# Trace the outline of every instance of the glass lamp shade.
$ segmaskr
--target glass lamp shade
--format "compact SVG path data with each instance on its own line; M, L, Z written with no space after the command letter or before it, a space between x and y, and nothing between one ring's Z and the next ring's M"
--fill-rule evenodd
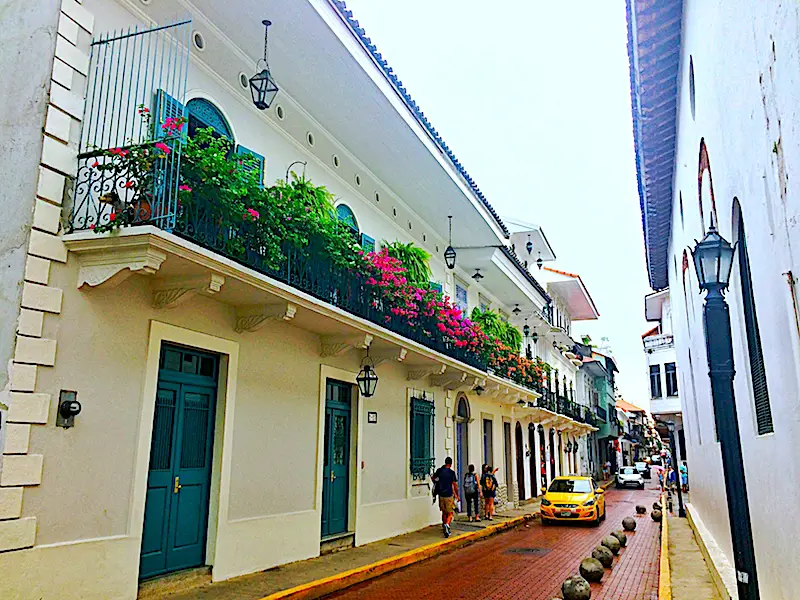
M537 259L536 263L538 268L541 269L542 269L543 265L543 261L541 257Z
M534 343L534 344L538 342L539 336L537 332L535 330L531 336Z
M249 79L252 100L254 105L261 110L265 110L269 108L278 92L279 88L271 76L270 71L265 68Z
M444 252L444 257L446 265L448 269L454 269L456 261L456 252L452 246L448 246Z
M531 255L533 248L533 244L531 240L529 239L526 244L526 249L529 255L530 253Z
M372 360L367 361L366 358L359 373L356 378L360 393L363 397L372 397L376 390L378 382L378 377L374 369L374 364L370 364Z
M734 247L717 232L716 228L712 225L703 240L697 244L692 253L698 280L701 290L707 290L715 288L722 289L727 288L733 263Z
M530 335L530 326L527 324L526 323L523 327L523 334L526 338L527 337Z

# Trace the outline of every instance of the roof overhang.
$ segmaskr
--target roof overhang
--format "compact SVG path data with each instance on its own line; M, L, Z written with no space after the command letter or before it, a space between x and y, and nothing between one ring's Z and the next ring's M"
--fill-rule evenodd
M433 233L447 240L448 215L453 214L453 244L500 244L508 238L508 230L467 171L422 112L344 4L337 0L309 0L294 2L243 0L231 3L214 0L169 0L138 5L136 10L158 25L173 22L175 14L190 12L194 28L203 32L214 46L212 52L193 53L192 60L226 81L238 82L239 72L253 70L264 46L263 18L272 20L269 43L271 72L280 89L277 101L287 108L311 117L321 130L328 133L407 205ZM236 86L244 101L249 102L249 92ZM309 164L311 175L325 167ZM375 190L367 189L363 193L370 201ZM285 126L290 131L292 123L287 119Z
M509 306L519 304L524 314L540 311L550 300L549 296L524 268L518 264L504 247L468 247L466 248L456 248L457 254L457 263L461 269L470 272L478 268L483 276L481 284L490 289L495 297L504 304Z
M519 256L532 265L541 257L543 262L550 262L556 259L555 253L541 226L510 217L504 216L503 220L508 227L511 233L510 241ZM532 248L529 254L527 250L527 244L529 240L532 244Z
M676 141L676 126L683 0L626 0L632 114L636 167L650 287L661 289L668 285L668 250L672 214L673 176Z
M599 318L599 313L596 308L592 299L580 278L564 276L562 279L551 281L547 284L547 289L562 299L567 306L572 321L593 320Z
M601 362L597 360L585 360L583 363L582 368L591 375L595 377L607 377L607 371Z
M652 322L661 320L663 313L663 305L669 298L669 289L667 288L662 290L645 296L645 316L646 320Z

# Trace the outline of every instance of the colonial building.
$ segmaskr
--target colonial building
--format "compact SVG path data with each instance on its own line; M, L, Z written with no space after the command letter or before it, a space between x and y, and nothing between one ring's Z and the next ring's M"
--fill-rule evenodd
M670 295L668 288L648 295L645 299L645 315L647 320L658 323L655 327L644 334L642 340L647 363L650 391L650 410L660 436L669 445L669 436L666 423L674 424L674 434L678 460L686 460L685 439L682 419L679 382L682 378L682 373L678 375L674 342Z
M661 302L661 328L671 319L672 333L691 490L687 512L712 566L724 597L787 599L797 597L800 575L795 563L800 526L794 519L778 518L768 507L790 505L796 498L800 477L797 467L800 424L798 417L800 341L800 311L797 296L800 199L795 168L799 167L797 33L800 21L796 3L734 1L628 0L629 53L636 161L649 279L656 294L645 299L648 307ZM721 424L712 399L707 343L726 339L728 326L704 327L704 302L691 252L712 226L735 248L725 299L729 313L733 363L726 366L733 379L733 398L722 407L729 412L734 404L733 419L726 417L726 435L732 420L737 426L741 451L726 464L741 472L725 477L722 449L736 448L734 433L720 443ZM734 548L733 531L740 541Z
M63 0L20 4L4 15L17 37L2 53L2 74L12 74L34 100L20 116L19 156L3 154L6 246L13 249L4 273L1 349L10 366L2 401L2 469L0 481L0 598L136 598L139 581L190 568L203 568L217 581L318 555L333 546L359 545L427 526L439 518L431 500L430 471L451 454L459 472L486 462L499 468L502 503L530 499L557 474L581 471L580 439L597 430L595 408L574 398L580 360L570 333L572 321L598 317L579 277L537 268L555 257L539 227L508 228L342 2L314 0L291 3L115 0ZM525 333L517 347L503 346L467 318L474 310ZM410 284L412 260L430 267L425 280ZM389 252L406 252L403 272Z

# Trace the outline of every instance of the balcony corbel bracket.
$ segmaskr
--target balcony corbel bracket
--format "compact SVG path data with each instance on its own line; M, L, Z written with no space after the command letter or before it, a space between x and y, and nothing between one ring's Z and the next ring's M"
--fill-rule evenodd
M214 295L220 291L225 280L224 276L216 273L209 273L199 276L168 278L156 282L153 291L153 308L173 308L178 306L198 294Z
M444 374L447 368L445 364L439 363L433 364L409 364L407 367L407 381L417 381L422 380L430 376L439 376Z
M371 356L376 366L388 362L403 362L407 356L408 350L405 348L400 347L392 349L380 351L372 353Z
M240 333L245 332L253 332L263 327L268 320L285 321L289 321L293 319L298 308L293 304L288 302L278 304L244 305L236 307L236 316L235 331Z
M339 356L352 349L357 349L364 350L370 347L374 337L370 334L357 334L359 335L339 336L341 335L329 336L323 336L321 339L321 349L320 354L322 357Z
M446 390L456 390L463 386L467 378L467 374L465 372L457 371L449 372L440 375L431 375L429 379L430 385L434 387L441 387Z
M133 274L152 275L156 273L166 259L167 255L146 242L122 247L94 247L86 245L75 245L67 244L68 248L78 256L79 266L77 286L80 290L85 285L91 288L102 286L106 288L114 288Z

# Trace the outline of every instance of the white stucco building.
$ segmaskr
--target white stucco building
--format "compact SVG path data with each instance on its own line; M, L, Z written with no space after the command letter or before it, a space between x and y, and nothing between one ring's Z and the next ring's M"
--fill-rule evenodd
M655 420L661 437L668 444L668 432L665 423L673 423L675 427L675 441L678 460L686 460L685 443L681 409L680 393L682 373L678 373L673 331L671 304L669 288L649 295L645 298L645 316L648 321L656 323L655 327L644 334L642 340L647 363L650 393L650 413Z
M556 257L538 226L515 226L511 232L341 1L321 0L276 3L203 1L65 0L43 3L14 2L4 15L21 40L37 40L36 51L0 52L1 73L18 73L18 56L27 55L32 101L24 130L25 161L3 155L0 165L16 186L4 205L13 216L1 227L3 248L16 248L9 263L0 349L10 361L3 402L0 488L0 599L135 599L140 581L195 567L217 581L316 556L334 546L361 545L436 523L440 516L430 500L430 469L453 455L458 471L487 462L499 468L500 503L526 501L558 474L580 472L589 457L580 455L581 439L596 430L594 408L574 397L581 360L570 335L572 321L598 317L581 279L564 272L538 270L537 259L549 264ZM391 242L412 243L430 253L431 281L423 283L469 314L476 307L492 309L519 329L532 328L521 349L551 365L544 385L457 344L434 327L399 319L369 282L322 253L315 239L281 239L280 258L270 264L259 228L271 216L249 209L223 219L222 206L235 205L243 188L219 186L210 198L177 186L189 167L175 160L198 130L209 128L229 145L218 180L247 168L256 174L246 197L267 193L278 203L285 197L269 186L294 171L331 193L336 214L366 254ZM260 69L266 18L271 19L269 66L280 91L266 110L255 107L247 80ZM97 169L112 157L143 151L161 151L133 176L107 180ZM380 381L374 396L361 395L355 381L369 356ZM168 118L187 117L188 134L163 135ZM126 205L136 177L153 185ZM454 267L447 268L443 252L451 244L457 253ZM201 187L211 166L194 173ZM128 226L112 229L116 218L129 219Z
M628 12L633 118L639 188L650 284L659 294L647 298L648 307L663 295L661 325L671 321L691 488L688 514L717 574L722 593L737 598L737 585L752 586L756 579L760 599L789 600L798 596L800 573L796 567L800 526L795 519L778 517L769 507L792 505L797 495L800 428L799 398L800 324L797 295L800 196L796 184L800 158L797 103L800 93L797 42L800 13L795 3L753 2L628 0ZM736 248L726 301L729 305L735 368L734 394L755 556L755 572L735 572L731 527L709 378L701 294L690 251L713 224Z

